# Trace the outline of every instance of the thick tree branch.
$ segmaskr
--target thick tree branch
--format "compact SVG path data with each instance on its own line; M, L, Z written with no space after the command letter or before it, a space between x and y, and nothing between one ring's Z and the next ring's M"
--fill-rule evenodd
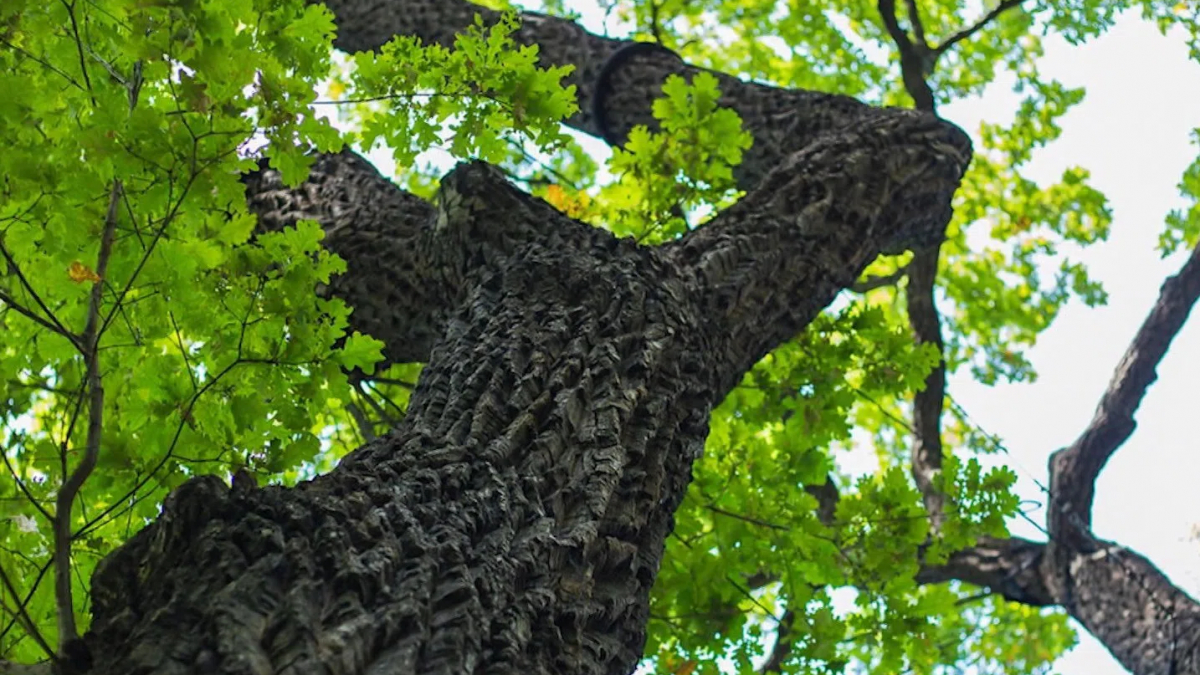
M386 357L393 362L426 361L455 292L454 284L447 284L450 271L439 266L433 258L433 225L437 218L433 205L399 189L360 156L348 151L318 158L306 182L293 190L283 185L277 171L262 169L246 177L248 204L257 217L260 231L273 231L307 218L318 221L326 232L324 246L348 261L348 272L334 278L326 292L342 298L353 307L352 328L384 341Z
M1080 535L1090 536L1091 513L1096 479L1110 457L1133 432L1136 426L1134 416L1149 387L1157 378L1157 367L1200 296L1200 246L1191 254L1178 273L1164 281L1155 304L1120 361L1089 425L1072 445L1053 454L1050 460L1052 504L1048 518L1051 536L1056 540L1071 540Z
M720 390L728 391L747 370L770 350L794 336L841 289L851 286L879 251L894 252L940 240L950 216L950 199L970 158L970 140L956 127L921 112L890 109L864 116L852 126L820 138L769 175L761 186L705 226L666 246L667 253L693 276L692 285L700 290L699 305L715 348L724 352L726 366L717 374Z
M639 124L658 127L651 113L653 101L661 96L661 84L672 73L689 79L698 72L708 72L718 79L722 97L718 104L736 111L754 138L754 147L734 171L741 188L751 190L767 173L787 157L810 144L817 135L852 121L869 108L853 98L805 90L787 90L744 81L726 74L690 66L665 50L640 53L623 62L607 78L608 92L603 101L605 124L613 139L622 142L630 129ZM337 48L350 52L378 49L395 35L415 36L428 43L451 45L455 34L471 25L477 13L489 24L497 20L498 13L465 0L384 0L372 4L356 0L329 0L323 3L334 12L338 27ZM602 135L592 116L597 79L610 56L629 42L596 36L574 22L534 12L521 13L522 24L513 37L519 44L538 45L541 65L573 65L574 71L563 82L576 87L579 112L565 122L569 126L596 136Z
M861 105L832 97L785 91L722 79L723 105L730 105L743 116L756 141L739 176L743 187L752 187L795 149L808 147L815 138L864 115ZM975 548L955 555L945 566L923 570L921 579L928 582L956 578L991 587L1011 599L1036 605L1063 601L1048 591L1053 580L1045 578L1046 565L1034 572L1034 561L1045 558L1044 547L1020 540L985 541ZM453 1L431 4L393 1L367 9L347 0L334 8L339 17L341 46L348 49L377 47L394 32L417 35L427 40L447 43L454 32L463 27L478 8ZM540 45L543 63L572 64L578 68L568 83L578 86L581 111L569 124L595 134L589 115L596 74L621 43L587 34L573 24L528 14L518 40ZM645 54L624 64L612 77L614 93L605 99L604 110L613 129L620 131L635 124L652 123L648 103L658 95L658 85L668 74L697 72L667 54ZM906 37L900 44L907 86L920 107L933 110L933 94L910 84L932 66L931 55L922 56ZM744 279L716 284L746 289L750 307L763 299L753 297L755 272L743 268ZM1110 574L1110 588L1139 583L1133 576L1120 577ZM937 54L970 35L965 33L944 43ZM1136 611L1136 593L1123 596L1132 599L1124 611ZM421 12L404 11L400 6L421 7ZM1099 635L1109 635L1101 625L1092 631ZM736 255L724 259L736 269ZM1122 558L1113 554L1106 559L1111 563ZM711 237L720 228L705 228ZM1167 672L1134 669L1136 673ZM714 237L714 245L721 246L720 237ZM705 269L718 270L723 266L715 265ZM1076 566L1087 569L1086 560Z
M342 298L353 308L351 327L384 341L389 362L427 361L434 342L443 333L445 319L461 298L465 276L532 241L579 245L600 238L612 238L608 233L571 220L542 201L528 197L511 186L498 170L479 163L463 165L447 176L436 207L396 187L363 158L348 150L318 158L306 182L294 189L283 186L278 172L263 168L245 178L248 203L259 219L259 231L273 231L304 219L315 219L325 231L324 247L347 260L348 272L334 278L322 292Z
M1135 429L1134 415L1149 386L1156 380L1156 369L1200 295L1200 248L1193 251L1179 273L1164 282L1158 299L1122 359L1090 425L1073 445L1051 455L1051 502L1047 517L1051 539L1046 546L1018 539L981 541L976 547L954 554L945 565L924 567L917 580L929 584L953 578L990 588L1008 599L1032 605L1060 605L1108 648L1115 658L1136 675L1200 673L1200 604L1177 587L1146 558L1127 548L1095 538L1089 529L1095 479L1108 459Z
M1200 604L1171 583L1149 560L1125 547L1092 539L1091 551L1069 551L1057 543L1050 546L1018 538L1000 539L985 538L972 548L953 554L945 564L923 566L916 579L920 584L960 580L992 590L1008 600L1032 606L1061 606L1107 647L1114 657L1134 675L1193 675L1200 672ZM1070 573L1066 580L1048 561L1051 547L1062 547Z
M998 539L984 537L973 547L953 554L943 565L924 565L916 577L919 584L940 583L952 580L961 581L992 590L1009 600L1033 606L1048 606L1057 604L1041 578L1040 560L1045 548L1043 544L1019 538Z

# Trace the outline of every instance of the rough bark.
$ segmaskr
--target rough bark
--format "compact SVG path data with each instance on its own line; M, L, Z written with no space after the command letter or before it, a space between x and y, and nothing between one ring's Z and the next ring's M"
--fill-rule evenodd
M248 196L267 228L314 216L327 228L329 246L350 261L350 271L329 288L356 306L355 325L385 340L390 358L429 360L402 427L351 455L335 472L293 489L228 487L211 478L193 480L170 497L160 518L102 564L93 581L94 628L86 637L99 673L629 672L641 653L647 600L671 520L705 436L708 411L757 358L799 329L877 253L935 241L948 217L949 198L970 153L964 136L924 114L873 110L845 97L761 86L719 74L724 104L737 110L756 139L737 176L750 195L710 225L667 247L645 250L568 220L516 191L483 166L469 165L451 173L439 212L396 189L351 153L323 158L304 187L285 191L268 171L248 180ZM1197 605L1136 554L1086 538L1088 548L1012 540L986 541L920 573L924 583L959 579L991 588L1018 602L1064 606L1137 674L1197 673ZM457 0L332 1L342 49L371 49L399 32L446 44L482 8ZM540 45L543 63L574 64L581 112L568 123L593 134L594 78L619 44L552 17L529 15L517 39ZM650 120L650 104L667 74L698 71L667 54L644 54L620 67L601 105L609 127L619 133Z
M707 225L668 246L648 249L569 219L512 187L485 164L462 165L445 178L436 211L402 194L350 152L321 158L307 184L289 191L267 170L247 180L250 201L267 229L310 217L324 224L329 248L347 258L350 271L329 288L356 307L356 325L379 334L394 358L429 358L403 422L393 433L352 453L333 472L291 490L196 479L169 496L161 517L102 563L93 578L93 625L86 638L99 673L628 673L642 654L649 596L675 509L684 494L693 460L702 449L710 410L763 354L802 328L879 253L935 239L949 218L949 202L970 156L969 140L956 128L920 112L861 107L853 123L817 137L764 178L760 187Z

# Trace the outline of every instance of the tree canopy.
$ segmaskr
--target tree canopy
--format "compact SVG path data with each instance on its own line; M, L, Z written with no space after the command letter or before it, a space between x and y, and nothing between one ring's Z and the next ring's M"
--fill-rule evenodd
M1010 537L1005 523L1021 514L1012 468L984 468L978 457L1006 452L946 393L946 373L967 372L984 384L1031 381L1036 375L1026 353L1068 302L1102 305L1106 292L1069 253L1106 239L1113 214L1082 166L1045 185L1022 174L1034 151L1060 135L1059 119L1085 95L1041 74L1038 65L1047 34L1080 44L1103 33L1121 10L1187 29L1193 59L1200 60L1200 8L1168 0L968 3L955 0L780 2L761 0L601 0L640 40L666 47L654 58L679 59L701 70L666 78L645 106L628 78L538 44L573 18L563 0L533 8L448 2L433 19L396 1L395 26L372 28L341 7L290 0L14 0L0 8L0 453L0 658L20 663L58 658L90 622L92 574L103 559L159 515L166 495L196 475L290 486L328 471L345 455L401 423L434 336L398 342L381 312L347 303L343 290L373 272L350 270L317 213L284 228L261 220L246 186L268 175L290 189L305 185L321 156L386 147L398 163L394 183L423 200L447 200L428 152L487 162L565 215L645 246L668 245L732 207L785 156L775 143L790 132L729 105L731 87L759 85L848 96L870 104L924 110L977 94L1008 70L1023 101L1012 121L971 130L974 151L940 247L886 252L802 332L758 360L711 415L706 446L675 519L652 597L643 667L661 673L756 672L1044 672L1075 641L1060 594L1037 570L1055 546ZM1200 260L1194 253L1160 298L1115 376L1092 425L1055 457L1047 498L1049 539L1109 552L1088 530L1093 479L1133 429L1133 415L1160 359L1200 293ZM1200 672L1200 608L1156 577L1147 593L1151 630L1178 631L1170 654L1144 658L1179 673ZM1191 206L1170 215L1159 239L1164 255L1200 241L1200 157L1179 183ZM880 471L850 480L838 466L839 451L864 444L878 453ZM1132 670L1139 645L1088 626ZM1153 577L1153 565L1123 549L1109 557L1138 579ZM570 129L616 142L603 165ZM442 289L395 287L391 294L437 298ZM642 107L639 117L604 117L605 106ZM836 589L854 589L852 608L835 603ZM1095 593L1120 592L1096 579Z

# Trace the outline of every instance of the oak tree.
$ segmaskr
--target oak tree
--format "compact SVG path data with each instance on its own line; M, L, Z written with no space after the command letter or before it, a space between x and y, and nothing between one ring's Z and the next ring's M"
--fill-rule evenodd
M1100 304L1104 293L1080 265L1065 262L1048 285L1038 273L1063 242L1090 244L1106 236L1110 213L1081 168L1044 187L1020 176L1032 150L1057 136L1056 119L1083 95L1038 75L1039 30L1083 41L1109 26L1117 6L1093 0L1044 4L1005 0L980 14L949 0L811 5L715 0L615 3L642 43L591 34L550 1L545 13L495 10L460 0L278 2L90 0L41 5L18 0L0 8L1 171L0 398L4 451L0 643L13 673L543 673L714 672L937 671L969 660L1015 672L1039 672L1070 643L1070 615L1137 675L1200 673L1200 606L1139 554L1090 531L1094 479L1132 430L1135 410L1200 291L1200 253L1167 281L1086 430L1052 457L1045 542L1008 536L1004 521L1018 512L1011 469L983 470L973 455L991 448L946 394L946 372L967 367L983 382L1030 377L1023 353L1069 298ZM1029 94L1012 127L984 127L977 142L937 115L937 104L976 92L1007 64ZM830 450L854 442L873 442L885 460L878 474L847 482ZM1169 220L1163 249L1196 245L1200 210ZM613 144L607 179L565 127ZM413 167L435 146L463 161L437 180ZM1142 0L1145 14L1199 31L1187 7ZM383 146L407 169L391 181L356 151ZM830 590L855 588L856 609L835 612ZM994 247L972 248L966 233L983 222ZM1196 164L1184 179L1185 194L1200 194Z

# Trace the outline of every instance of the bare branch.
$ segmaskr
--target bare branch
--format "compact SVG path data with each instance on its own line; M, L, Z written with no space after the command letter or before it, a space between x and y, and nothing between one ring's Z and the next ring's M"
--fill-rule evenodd
M4 449L0 449L0 460L2 460L15 482L19 489L24 495L28 501L47 521L52 523L54 519L53 517L30 490L18 474L15 468L10 461Z
M44 319L31 310L25 307L18 302L11 296L2 290L0 290L0 301L10 308L46 329L55 334L63 336L75 344L77 339L73 334L63 332L60 326Z
M973 547L954 553L944 564L923 566L916 577L917 582L923 584L940 583L952 580L964 581L990 590L1012 601L1032 606L1048 606L1057 604L1041 577L1040 561L1045 548L1043 544L1019 538L998 539L985 537L980 539Z
M906 6L916 43L926 48L929 46L925 34L922 20L915 0L906 0Z
M934 485L934 479L941 470L943 455L941 436L941 419L944 403L946 384L945 364L943 359L944 345L940 327L940 320L934 299L935 280L938 266L939 252L937 248L917 252L908 268L907 306L909 321L917 343L934 345L939 355L939 362L926 377L923 389L914 394L912 427L913 435L911 471L930 516L931 528L937 532L944 518L944 496Z
M940 55L957 43L970 37L993 21L1004 12L1020 5L1023 0L1004 0L975 24L949 37L933 50L934 55Z
M82 349L79 337L65 327L58 319L33 288L8 250L0 240L0 254L8 264L9 273L13 274L28 295L45 314L45 319L36 316L33 311L22 307L8 295L0 296L0 299L24 315L32 319L53 332L69 339L78 349Z
M1158 299L1121 359L1089 425L1072 445L1053 454L1050 460L1052 507L1049 514L1050 533L1056 540L1080 536L1090 529L1095 480L1112 454L1129 438L1136 426L1134 415L1151 384L1157 379L1156 369L1177 333L1181 330L1200 294L1200 246L1191 253L1179 273L1163 282Z
M103 427L104 392L99 369L100 313L106 274L115 235L118 208L123 190L121 180L113 180L95 272L97 278L93 283L84 331L81 338L84 348L87 367L86 384L88 390L89 414L85 452L79 464L65 481L57 497L54 523L55 537L55 589L58 614L59 646L64 652L67 643L79 638L75 621L70 573L72 536L71 527L71 515L75 498L97 463Z
M37 625L29 615L27 609L27 602L20 602L20 595L5 569L0 565L0 582L8 594L18 603L15 612L16 619L25 629L27 633L49 657L53 661L57 658L54 649L46 642Z

